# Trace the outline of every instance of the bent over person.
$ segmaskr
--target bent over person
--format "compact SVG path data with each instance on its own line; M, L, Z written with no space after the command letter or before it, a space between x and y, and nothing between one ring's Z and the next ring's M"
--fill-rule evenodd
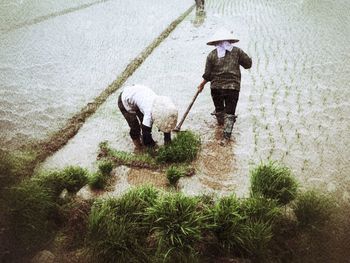
M177 121L178 112L174 104L169 97L159 96L151 89L145 86L139 85L125 87L119 96L118 101L118 107L126 120L130 128L130 135L134 144L138 148L142 147L142 145L149 147L155 146L155 142L152 137L152 125L154 124L160 131L164 132L164 143L166 144L171 142L171 132L176 125Z
M252 59L242 50L232 44L240 40L234 38L231 32L225 29L219 29L213 36L207 45L212 45L216 47L207 57L205 69L205 73L203 75L203 80L198 87L199 92L203 90L204 86L207 82L211 82L211 96L216 110L211 114L216 116L219 125L224 125L224 138L228 139L231 137L233 126L236 120L235 111L239 96L241 77L240 66L242 66L246 69L249 69L252 65Z

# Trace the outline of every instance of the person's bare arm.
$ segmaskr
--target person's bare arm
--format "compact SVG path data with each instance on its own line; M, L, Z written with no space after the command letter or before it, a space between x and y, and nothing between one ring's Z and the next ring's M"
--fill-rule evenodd
M204 79L203 80L200 84L199 83L198 90L201 92L203 90L205 85L208 81Z

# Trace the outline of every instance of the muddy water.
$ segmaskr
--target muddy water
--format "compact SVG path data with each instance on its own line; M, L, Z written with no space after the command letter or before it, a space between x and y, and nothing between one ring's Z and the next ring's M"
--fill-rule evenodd
M37 1L24 1L1 1L0 6L0 130L0 148L13 149L32 140L43 139L49 134L59 129L68 119L96 97L103 90L118 77L127 65L134 58L158 36L168 25L193 4L191 0L171 1L154 0L150 1L137 0L132 2L121 0L109 0L49 1L45 0Z
M261 161L277 160L290 167L303 187L318 187L330 192L338 192L343 199L350 199L350 160L349 93L350 49L348 45L350 32L348 11L350 7L350 3L345 0L332 1L322 0L288 1L230 0L206 0L205 16L199 16L194 12L163 42L128 81L125 85L140 83L150 86L159 94L171 96L180 109L181 116L194 94L203 73L206 56L211 48L205 45L206 41L218 27L224 26L232 30L241 41L237 45L244 49L253 59L253 68L247 71L242 69L242 86L237 111L238 116L231 143L220 145L221 128L216 128L215 121L210 114L213 109L208 86L199 96L183 126L200 134L203 144L199 159L195 164L197 171L196 176L180 179L180 189L189 194L197 194L203 192L214 192L218 194L226 194L233 191L240 195L247 194L249 187L249 170ZM114 148L132 151L126 124L116 107L117 94L114 94L84 126L78 134L69 144L46 162L45 167L62 167L68 164L79 164L94 170L98 142L108 139ZM155 138L162 144L161 134L154 131ZM142 177L145 184L149 179L149 174Z

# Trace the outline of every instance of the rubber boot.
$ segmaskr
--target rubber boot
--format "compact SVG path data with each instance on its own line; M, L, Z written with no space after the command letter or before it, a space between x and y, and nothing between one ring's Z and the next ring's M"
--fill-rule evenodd
M225 115L224 132L224 138L226 139L230 139L232 132L234 124L236 120L237 115L227 114Z
M139 150L140 149L142 149L142 145L143 146L140 138L136 139L132 139L133 142L135 146L135 148Z
M210 114L215 116L217 120L217 124L220 126L223 126L224 124L224 116L225 116L224 112L217 112L215 111Z

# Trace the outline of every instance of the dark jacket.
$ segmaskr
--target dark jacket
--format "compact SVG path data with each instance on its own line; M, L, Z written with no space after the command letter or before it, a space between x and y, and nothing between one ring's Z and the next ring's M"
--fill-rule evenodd
M232 51L226 51L225 57L219 59L217 55L217 50L215 49L209 53L206 62L205 72L203 76L204 79L211 82L211 89L229 89L240 90L241 74L240 70L240 66L242 66L246 69L249 69L252 65L252 60L244 51L237 47L233 47Z

